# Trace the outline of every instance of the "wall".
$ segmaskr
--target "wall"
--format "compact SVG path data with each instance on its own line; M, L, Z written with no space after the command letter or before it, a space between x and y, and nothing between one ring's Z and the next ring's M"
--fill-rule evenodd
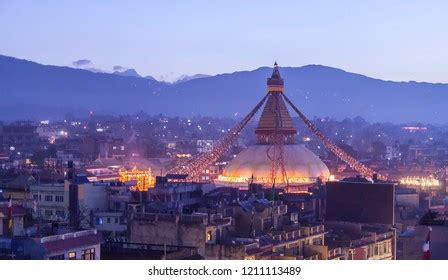
M159 220L151 221L131 219L129 222L128 232L130 242L135 243L146 243L151 244L185 246L197 247L200 255L204 256L205 252L206 234L206 226L202 223L187 223L179 222L178 217L174 217L174 221L161 221Z
M417 194L397 194L396 197L396 206L406 206L418 208L419 206L419 195Z
M241 245L233 245L213 244L207 244L205 248L205 259L210 260L243 260L246 254L245 251L245 247Z
M80 260L82 255L82 251L87 249L94 248L95 248L95 260L100 260L101 258L101 248L100 244L96 244L98 245L91 245L83 247L75 248L61 252L59 252L48 255L45 256L45 259L49 259L51 256L55 256L59 255L64 254L64 259L68 260L69 258L69 252L76 252L76 259L79 260Z

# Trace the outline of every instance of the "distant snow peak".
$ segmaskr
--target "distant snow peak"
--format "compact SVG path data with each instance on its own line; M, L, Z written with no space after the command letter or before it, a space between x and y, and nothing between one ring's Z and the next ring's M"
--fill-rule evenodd
M210 77L210 75L202 74L197 74L190 76L186 75L182 75L175 81L172 83L180 83L188 81L195 79Z

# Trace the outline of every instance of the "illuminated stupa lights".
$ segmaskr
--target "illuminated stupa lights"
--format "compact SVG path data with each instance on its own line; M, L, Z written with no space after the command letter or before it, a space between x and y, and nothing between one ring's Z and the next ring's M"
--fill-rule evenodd
M135 166L130 170L120 170L119 173L119 178L120 182L127 182L136 181L135 185L131 186L130 189L132 191L146 191L150 188L154 187L155 181L155 179L150 169L146 170L140 170Z
M286 178L281 168L277 168L275 179L275 187L296 186L304 186L312 184L319 178L324 181L329 179L330 173L326 165L312 152L302 144L297 144L296 139L297 131L293 123L282 96L284 88L284 82L280 75L277 63L275 66L271 78L268 78L267 84L268 98L255 131L257 144L249 147L241 152L233 159L229 163L215 182L217 185L228 186L232 186L240 188L247 188L250 182L259 183L271 187L274 183L272 179L272 154L276 141L280 139L283 151L282 156Z
M400 180L400 184L403 185L416 188L420 188L422 190L433 190L441 188L441 185L439 180L431 176L427 177L415 176L408 176L401 179Z

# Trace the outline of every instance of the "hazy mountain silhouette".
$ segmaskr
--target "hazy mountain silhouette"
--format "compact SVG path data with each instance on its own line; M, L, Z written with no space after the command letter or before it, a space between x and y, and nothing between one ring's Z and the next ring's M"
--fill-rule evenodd
M196 74L191 76L185 75L183 75L178 79L173 83L179 83L201 78L209 77L212 75L200 74Z
M142 76L138 74L136 70L134 69L126 69L128 70L120 71L115 71L112 73L117 75L124 76L136 77L141 78Z
M63 117L65 113L84 114L91 110L100 113L110 113L121 114L145 111L151 114L160 113L183 116L199 115L222 116L245 115L262 97L266 92L266 78L270 76L272 68L262 67L252 71L245 71L200 78L173 84L169 84L149 79L130 76L122 76L114 74L98 73L66 67L47 66L28 61L0 55L0 119L31 119ZM327 116L339 118L361 116L370 121L406 122L411 121L438 123L448 122L448 116L444 113L448 98L448 84L385 81L343 71L339 69L317 65L310 65L301 67L285 67L280 69L285 82L286 93L304 113L310 117L317 116Z

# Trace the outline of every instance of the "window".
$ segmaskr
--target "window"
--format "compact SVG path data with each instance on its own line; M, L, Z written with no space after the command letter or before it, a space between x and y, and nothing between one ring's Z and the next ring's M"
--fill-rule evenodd
M271 218L265 218L262 220L263 230L269 230L272 226L272 222Z
M47 217L51 217L53 215L53 211L51 209L47 209L44 211L44 215Z
M59 218L64 218L65 216L65 211L63 210L56 210L56 216L61 217Z
M89 249L83 250L82 253L81 259L86 260L95 260L95 248L91 248Z
M68 255L68 259L71 260L76 260L76 252L69 252Z
M64 202L64 196L58 195L56 196L55 197L55 201L58 202Z
M65 258L64 259L64 254L59 255L51 256L50 255L49 260L64 260Z
M109 216L107 219L107 223L110 224L111 220Z
M39 197L38 195L33 195L33 200L37 201Z
M102 225L103 223L103 218L99 217L97 217L96 220L96 224L98 225Z
M45 195L45 201L49 202L53 201L53 196L51 195Z
M118 217L115 217L114 221L115 219L115 224L118 224L119 222L119 221Z
M212 239L212 231L208 231L207 234L207 241L211 241Z
M290 218L291 222L296 223L298 223L299 217L298 213L296 212L294 212L290 214Z
M313 245L322 245L322 239L320 238L316 238L312 241Z

